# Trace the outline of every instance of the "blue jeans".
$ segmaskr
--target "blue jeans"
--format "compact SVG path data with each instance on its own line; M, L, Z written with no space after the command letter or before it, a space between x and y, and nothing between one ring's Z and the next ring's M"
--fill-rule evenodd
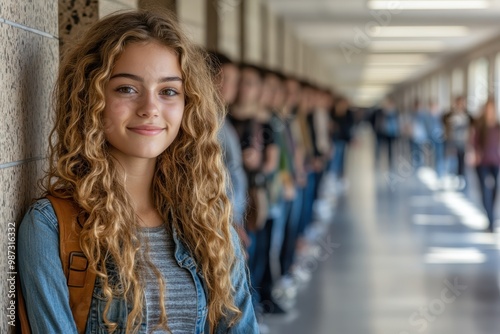
M443 177L445 170L445 154L444 156L445 147L443 142L435 142L433 143L434 153L434 158L435 170L438 177L439 178Z
M298 237L300 218L302 209L303 195L303 189L297 189L295 198L291 204L291 208L288 215L286 223L285 236L282 245L280 253L280 263L281 275L286 275L290 270L293 264L295 256L296 244Z
M343 140L335 140L334 143L334 154L333 158L329 167L329 171L331 172L339 178L343 178L344 174L345 158L345 154L346 150L347 142Z
M495 204L497 188L498 184L497 179L499 167L497 166L478 165L480 166L476 166L476 170L478 177L482 199L483 205L487 215L489 223L489 229L493 231L494 225L494 204ZM488 178L492 178L492 182L488 182Z
M291 201L286 201L282 199L279 203L277 203L275 208L276 214L274 218L273 228L271 232L271 242L270 246L271 248L271 252L279 252L279 248L280 250L285 237L286 221L288 215L291 207Z
M307 184L303 191L303 198L302 207L299 224L298 231L299 236L302 236L308 224L311 222L313 213L314 195L316 187L316 176L314 172L308 172L307 179Z
M394 148L396 141L396 137L389 136L378 134L377 135L376 145L375 152L376 161L378 164L380 160L380 156L382 148L386 149L387 151L388 166L389 170L390 170L394 168Z
M414 169L418 169L418 168L423 166L425 162L425 156L424 152L425 148L425 143L421 143L413 141L411 141L411 147L412 165Z
M251 245L249 249L249 254L248 265L250 273L251 285L255 288L259 286L262 280L268 260L269 260L270 240L271 232L273 224L273 220L267 220L265 226L261 229L257 231L253 232L249 232L248 235L251 241Z

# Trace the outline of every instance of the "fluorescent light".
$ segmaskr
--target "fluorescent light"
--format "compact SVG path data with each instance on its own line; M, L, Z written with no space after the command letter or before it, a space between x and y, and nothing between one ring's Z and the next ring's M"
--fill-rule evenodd
M370 47L373 51L380 52L413 52L411 51L420 52L435 52L443 50L445 48L445 44L441 41L437 40L427 41L429 40L418 40L414 41L404 40L393 40L389 41L375 41L371 42Z
M375 76L392 76L397 77L410 74L414 72L416 68L412 67L411 68L405 67L399 67L401 68L393 67L371 67L369 68L365 68L363 72L363 76L366 77Z
M375 37L394 38L393 37L458 37L469 35L469 29L464 26L376 26L369 33L370 36Z
M359 93L360 92L367 93L374 93L383 94L390 90L391 86L387 85L365 85L358 88Z
M384 84L397 83L403 81L408 78L410 74L408 73L374 73L372 74L365 74L363 75L361 80L366 84Z
M366 62L367 66L412 66L421 65L426 62L429 58L429 56L425 54L407 54L390 53L386 54L370 54L367 58Z
M366 84L395 84L399 83L403 81L408 77L406 76L376 76L378 77L372 76L367 76L362 78L363 83Z
M391 86L383 85L377 86L375 85L371 86L367 86L365 85L358 88L356 93L358 94L367 95L382 95L388 92L390 90L387 88Z
M424 10L447 9L485 9L490 7L490 2L486 0L423 0L419 1L407 0L373 0L368 2L368 7L372 9L407 10Z

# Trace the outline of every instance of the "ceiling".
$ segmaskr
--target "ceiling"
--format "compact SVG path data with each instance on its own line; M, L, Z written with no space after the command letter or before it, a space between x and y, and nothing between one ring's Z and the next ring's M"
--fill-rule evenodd
M393 0L386 4L369 4L369 0L267 0L271 11L284 19L287 25L291 25L300 39L316 50L325 66L332 85L339 92L350 98L352 102L361 106L369 106L381 99L397 85L424 75L444 62L493 38L500 34L500 0L443 0L428 0L426 5L445 7L460 5L486 8L450 9L407 9L412 6L422 6L424 1Z

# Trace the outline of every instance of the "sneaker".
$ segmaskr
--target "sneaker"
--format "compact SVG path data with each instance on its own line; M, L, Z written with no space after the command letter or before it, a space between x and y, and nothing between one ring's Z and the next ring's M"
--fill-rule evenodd
M466 186L466 181L464 177L459 177L458 180L457 185L457 189L460 190L464 190Z
M302 286L306 284L311 280L312 276L310 272L305 268L303 268L299 265L300 266L295 267L292 274L298 284Z
M279 305L273 300L271 299L272 300L267 300L263 302L261 302L263 313L266 314L281 315L286 314L286 311Z
M264 323L259 323L258 326L259 326L259 330L260 334L268 334L270 333L270 329L269 326Z
M288 311L295 306L298 289L297 283L290 275L286 275L281 278L277 283L272 293L273 299L277 301L282 308Z

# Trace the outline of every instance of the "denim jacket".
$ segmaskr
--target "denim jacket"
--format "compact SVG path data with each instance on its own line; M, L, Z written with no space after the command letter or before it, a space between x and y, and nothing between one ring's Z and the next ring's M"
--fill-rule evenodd
M21 287L25 300L27 312L31 327L33 333L63 333L68 334L77 333L76 327L69 304L69 293L59 254L59 240L57 219L50 202L46 199L41 199L31 206L20 225L18 235L18 263ZM234 298L235 304L243 313L238 323L229 328L223 320L218 325L215 333L232 333L236 334L259 333L258 328L252 304L251 295L249 291L248 274L237 236L233 229L232 238L237 258L237 262L232 273L232 282L235 289ZM175 258L180 266L190 271L194 281L198 297L197 310L196 329L195 333L210 333L207 318L207 292L205 282L202 275L197 269L197 265L185 246L179 240L174 230L173 237L175 244ZM87 322L86 334L107 333L103 318L103 311L106 301L103 296L99 279L97 279ZM126 317L129 311L125 300L116 298L113 302L108 314L109 320L118 322L118 330L114 333L121 334L125 332ZM139 334L147 334L148 330L144 322L140 329Z

